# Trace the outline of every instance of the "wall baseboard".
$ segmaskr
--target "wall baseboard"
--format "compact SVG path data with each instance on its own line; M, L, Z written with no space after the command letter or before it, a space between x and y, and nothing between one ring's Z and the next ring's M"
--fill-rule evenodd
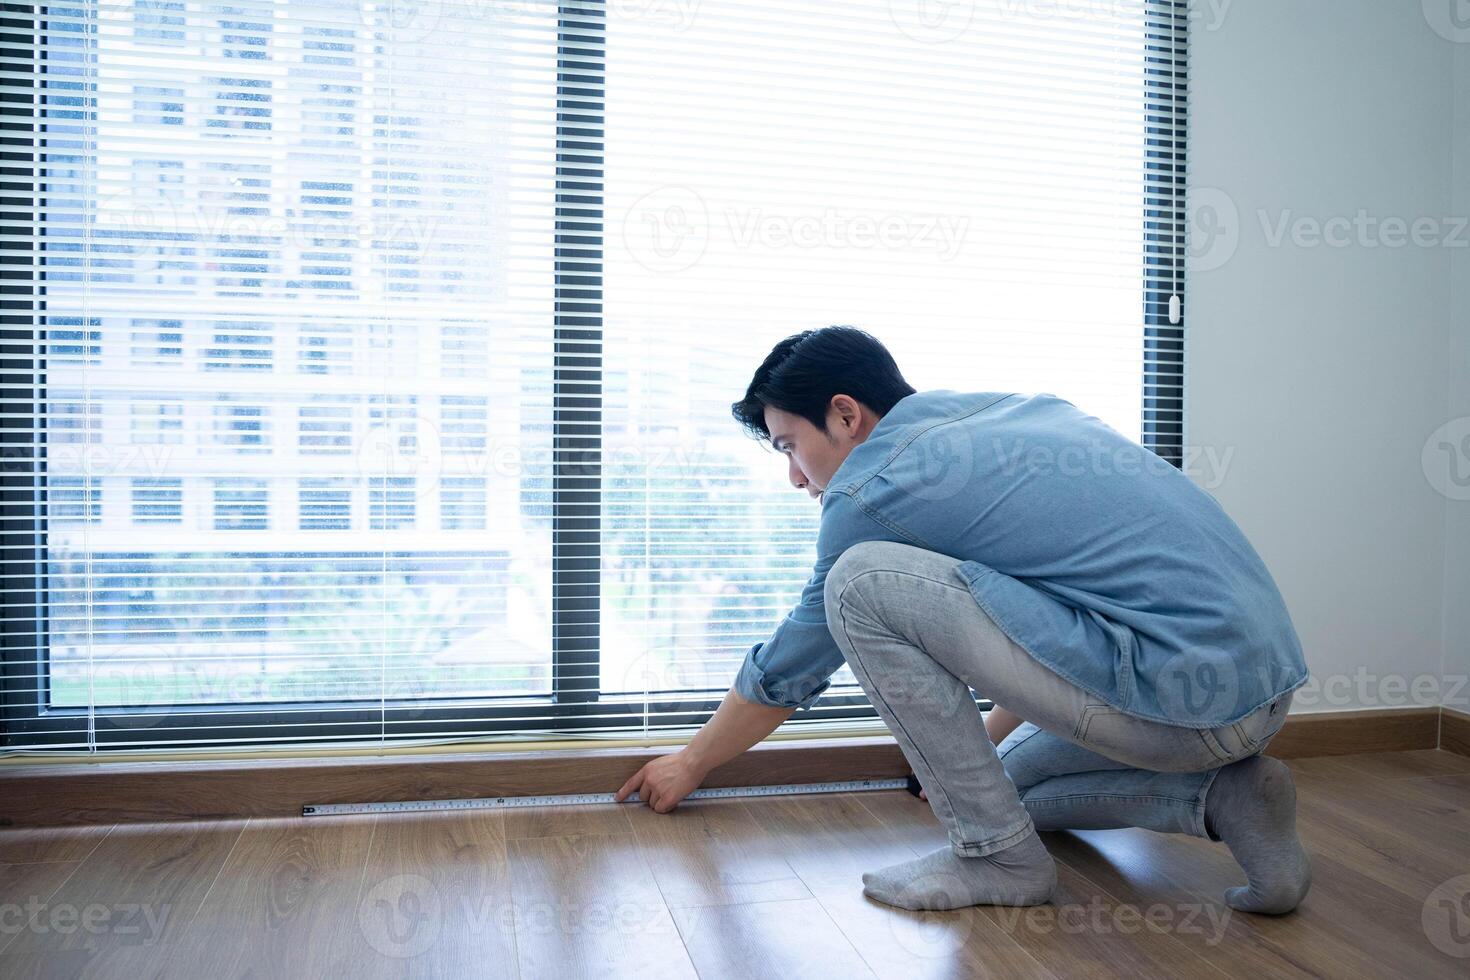
M671 750L663 748L615 748L400 756L388 755L331 759L250 760L234 762L68 763L0 768L0 827L46 826L197 819L299 816L305 804L614 792L648 761ZM901 778L909 772L907 763L891 735L762 743L713 771L703 784L707 787L778 784L872 778Z
M647 761L670 750L663 748L598 748L528 752L506 752L218 762L90 762L0 767L0 827L56 826L198 819L297 816L305 804L614 792ZM1281 758L1437 748L1470 754L1470 715L1436 707L1292 715L1268 747L1268 754ZM910 767L890 735L763 743L712 772L703 786L744 786L906 776Z
M1291 715L1267 747L1266 754L1280 758L1288 758L1438 748L1440 707L1414 707L1410 708L1355 710Z
M1470 756L1470 713L1446 707L1442 709L1439 747L1463 755Z

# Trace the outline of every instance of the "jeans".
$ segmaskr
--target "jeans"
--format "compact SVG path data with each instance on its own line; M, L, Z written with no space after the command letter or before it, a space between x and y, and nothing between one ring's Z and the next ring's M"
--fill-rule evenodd
M1164 724L1126 714L1050 670L1011 640L978 606L953 558L905 544L869 541L846 549L828 574L824 595L829 629L858 680L904 752L957 854L980 857L1018 843L1034 830L1136 827L1220 839L1206 829L1204 813L1207 794L1220 767L1259 753L1284 723L1292 695L1286 694L1231 725L1197 729ZM1026 720L997 747L989 739L970 689Z

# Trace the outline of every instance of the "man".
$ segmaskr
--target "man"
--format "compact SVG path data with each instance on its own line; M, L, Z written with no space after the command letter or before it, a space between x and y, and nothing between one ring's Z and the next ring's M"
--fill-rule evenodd
M791 482L822 502L817 565L797 607L748 655L723 705L683 751L649 762L618 791L620 801L635 791L657 812L671 811L712 769L746 750L820 695L845 659L902 749L951 845L863 877L865 895L910 910L1043 903L1054 893L1056 869L1036 830L1138 827L1223 840L1246 874L1247 884L1225 892L1234 909L1277 914L1293 910L1310 887L1310 864L1295 831L1295 790L1285 765L1259 754L1284 722L1293 692L1307 677L1300 645L1279 592L1257 554L1215 501L1175 468L1067 402L1053 396L913 390L879 341L853 328L833 327L788 337L773 349L732 411L743 425L787 456ZM998 706L984 720L970 689Z

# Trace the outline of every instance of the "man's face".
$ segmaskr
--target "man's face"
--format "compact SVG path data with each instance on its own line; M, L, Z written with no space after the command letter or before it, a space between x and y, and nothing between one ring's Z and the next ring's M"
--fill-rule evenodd
M806 490L811 497L818 498L825 492L832 477L851 451L865 440L878 420L869 409L847 395L835 395L828 408L826 433L802 417L767 405L764 410L764 417L773 447L788 457L788 475L793 486Z

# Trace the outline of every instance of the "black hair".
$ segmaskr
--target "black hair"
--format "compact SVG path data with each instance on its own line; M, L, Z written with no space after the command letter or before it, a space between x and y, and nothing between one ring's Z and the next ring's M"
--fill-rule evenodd
M904 379L892 355L874 336L850 326L832 326L796 334L778 342L756 371L744 397L731 405L734 418L755 438L768 439L770 435L763 413L767 405L806 419L824 433L831 399L838 394L847 394L881 417L889 412L898 401L916 391Z

